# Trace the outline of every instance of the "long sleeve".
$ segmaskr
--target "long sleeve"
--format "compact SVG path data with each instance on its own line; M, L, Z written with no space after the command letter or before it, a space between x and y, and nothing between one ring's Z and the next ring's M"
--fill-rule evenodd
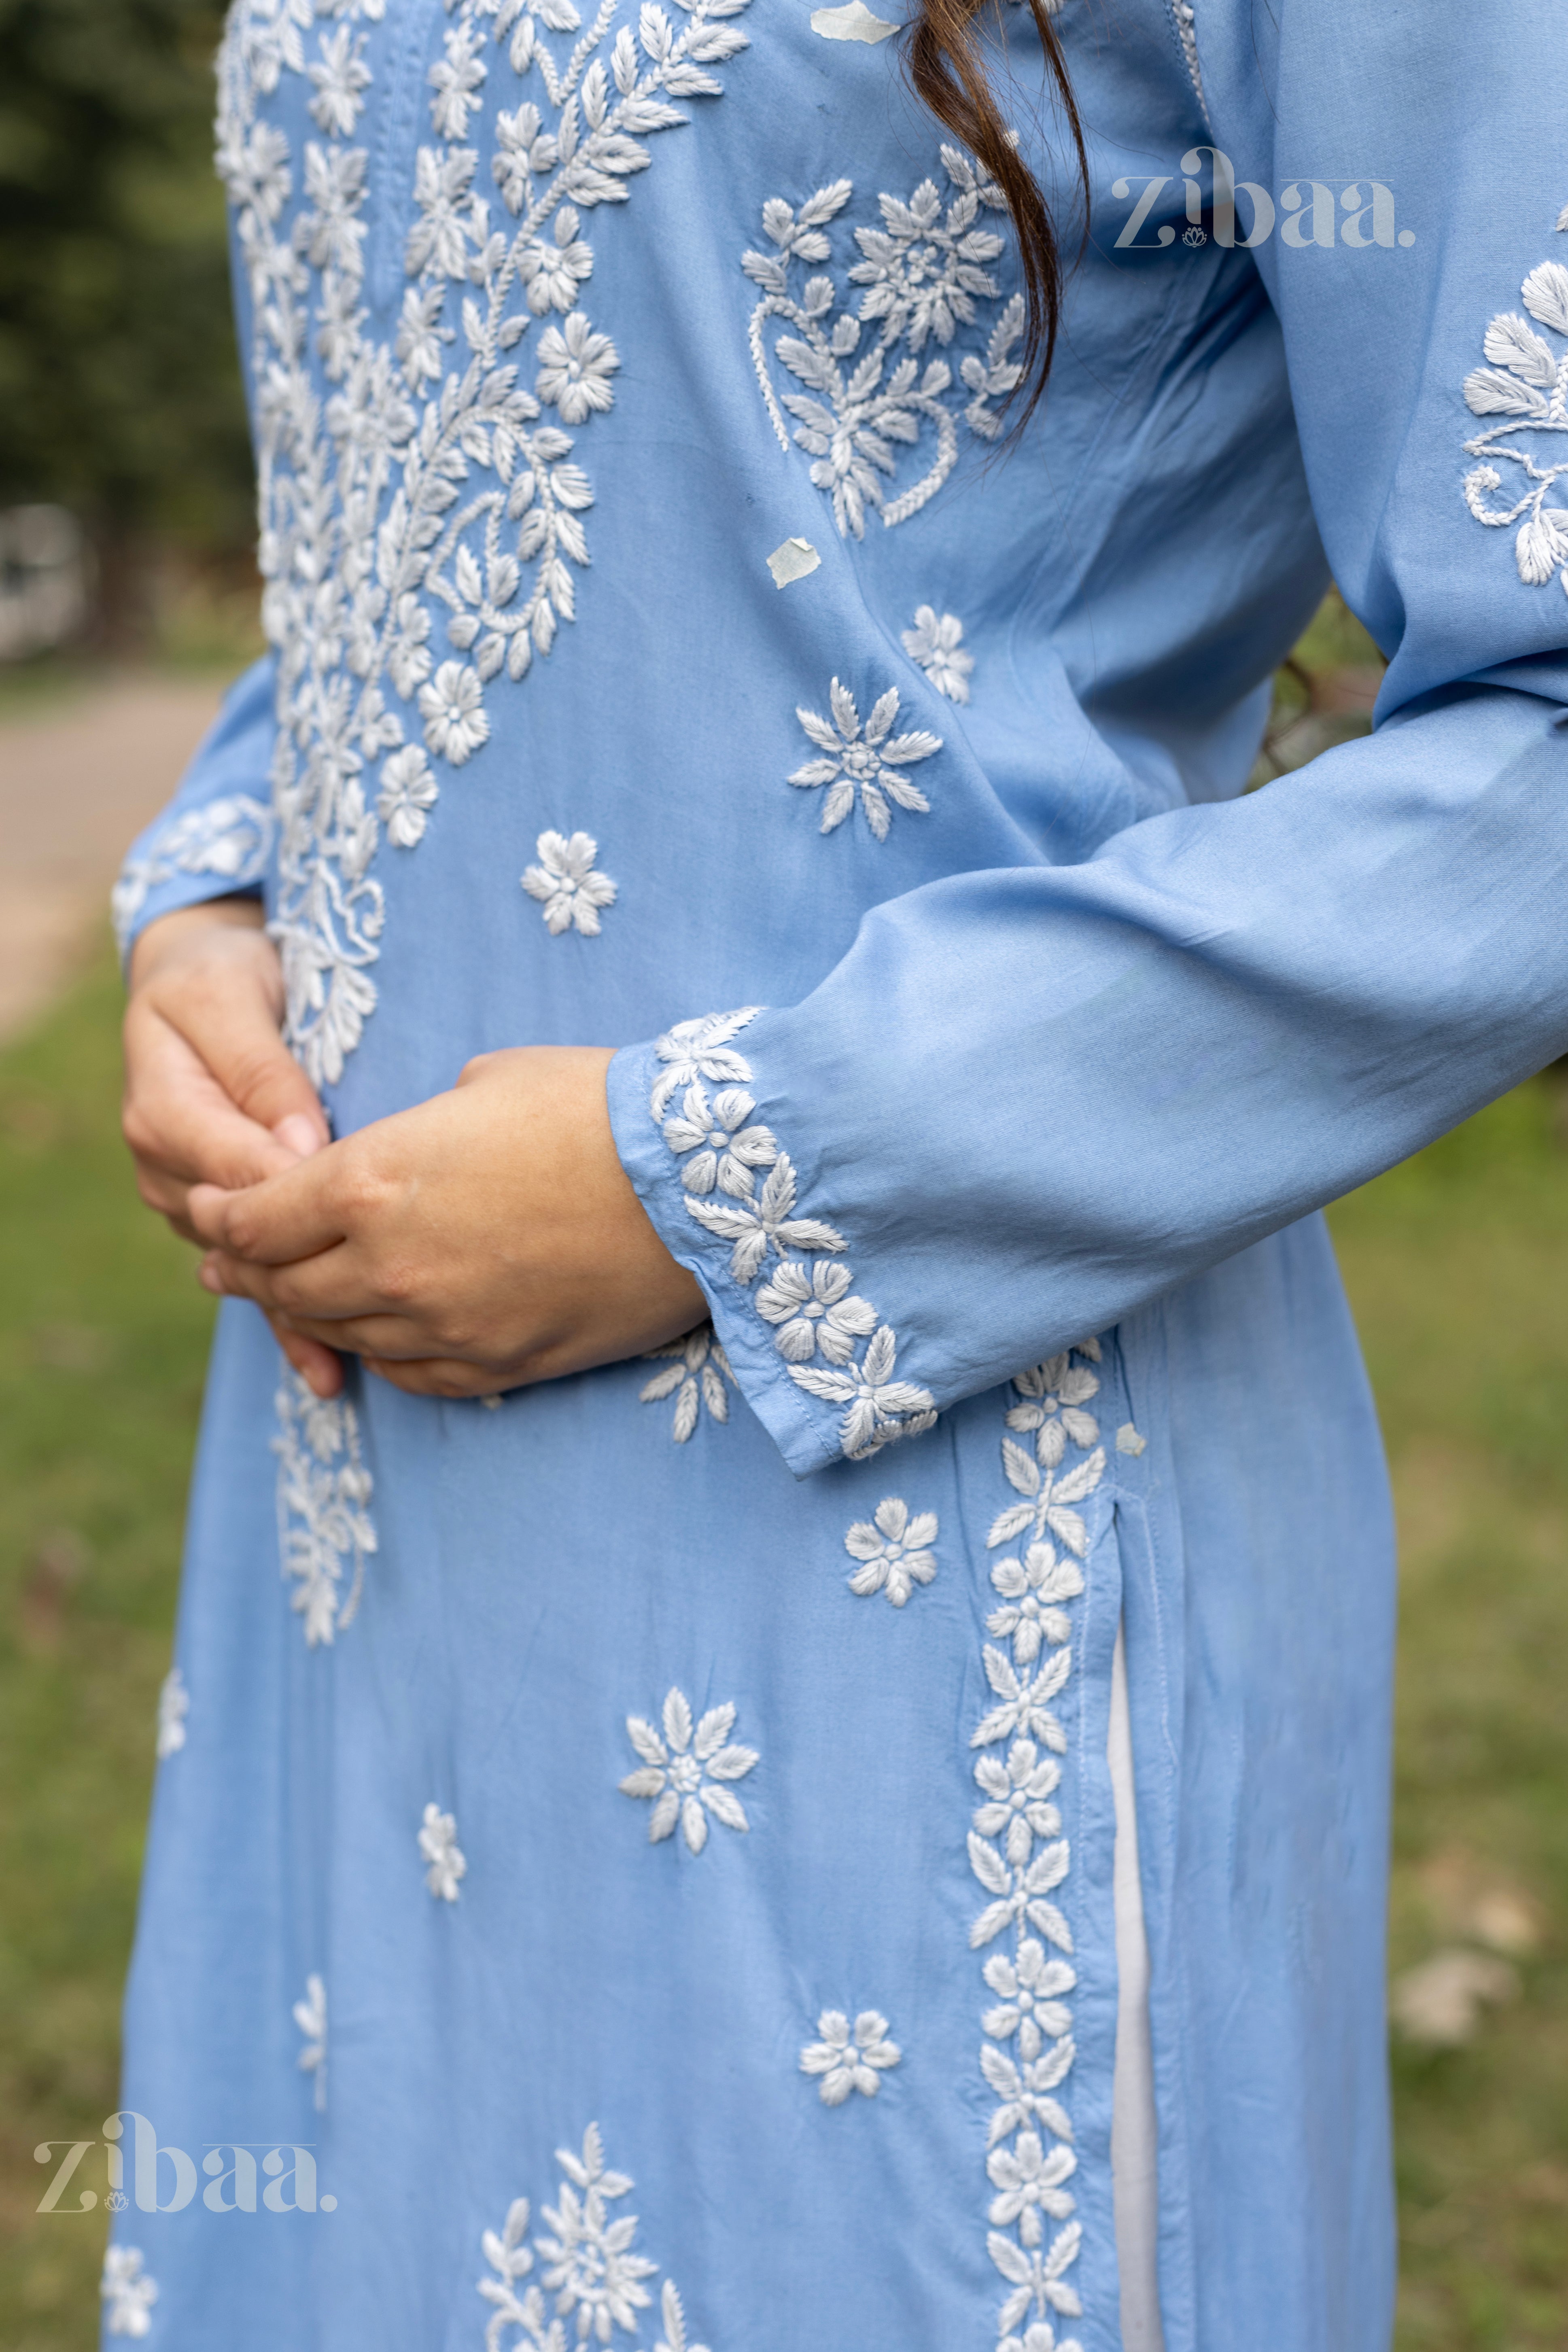
M112 898L113 919L122 958L127 960L142 928L160 916L218 897L259 892L275 844L269 779L275 737L273 658L269 656L253 665L229 690L217 719L200 744L172 801L128 850Z
M1083 863L958 873L872 908L846 956L801 1003L685 1024L612 1065L612 1112L622 1158L668 1244L700 1278L736 1380L798 1473L930 1425L931 1414L1121 1318L1412 1152L1568 1046L1567 513L1552 497L1567 432L1568 212L1550 62L1563 52L1554 10L1530 0L1489 46L1461 12L1289 0L1271 12L1199 0L1194 71L1213 127L1201 165L1213 232L1259 238L1223 266L1260 271L1279 322L1315 516L1337 580L1391 660L1374 733L1244 800L1161 814L1116 834ZM1174 160L1142 237L1184 228L1184 185ZM1242 184L1232 228L1219 149Z

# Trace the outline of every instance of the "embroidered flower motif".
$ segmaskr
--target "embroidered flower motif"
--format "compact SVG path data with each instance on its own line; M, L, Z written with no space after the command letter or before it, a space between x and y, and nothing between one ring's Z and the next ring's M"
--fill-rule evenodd
M876 1310L870 1302L851 1294L852 1272L841 1264L818 1263L813 1265L787 1259L775 1267L770 1279L756 1294L757 1312L777 1328L774 1344L788 1362L809 1361L818 1350L828 1362L841 1366L851 1359L858 1339L870 1337L877 1325Z
M819 830L826 834L837 828L851 812L858 790L862 808L877 841L886 841L891 820L889 800L909 812L930 814L930 803L922 791L900 771L941 751L942 739L922 729L889 735L900 707L899 690L891 687L878 699L863 729L853 697L836 677L830 683L831 721L800 706L795 714L805 732L825 756L805 762L789 776L790 784L805 788L828 787Z
M336 1082L373 1010L386 904L374 865L384 833L405 849L420 839L434 788L412 763L376 772L416 737L433 758L460 766L489 737L484 690L500 674L521 681L575 614L575 573L589 562L584 517L595 496L568 432L611 407L618 352L575 305L593 266L582 220L594 205L622 200L650 158L647 137L689 120L677 100L721 94L715 68L747 45L732 23L746 0L693 0L676 26L652 1L625 27L605 6L585 31L573 0L453 0L427 89L434 140L417 150L404 263L410 283L384 341L363 293L370 152L347 142L362 121L368 71L359 24L384 16L384 0L236 0L219 58L219 148L250 291L261 500L265 627L281 654L273 796L283 833L274 915L284 968L288 1036L313 1081ZM295 155L285 129L257 115L286 75L300 78L315 132ZM532 103L487 108L492 34L512 75L531 77ZM495 208L477 190L480 110L494 121ZM435 606L461 660L433 667L427 643ZM335 18L308 64L304 40L318 16ZM532 333L536 363L525 367L518 347ZM557 59L550 37L574 36Z
M796 284L793 271L834 261L830 225L854 196L852 182L841 180L817 189L797 210L777 196L763 205L763 227L773 251L748 250L742 268L763 291L748 329L752 361L776 438L787 451L791 436L784 411L796 419L793 438L811 457L810 479L831 497L840 534L862 536L868 507L890 528L918 512L951 474L958 457L952 368L946 359L918 360L930 342L946 347L1001 291L984 264L1001 256L1002 237L975 225L980 208L1005 211L1003 194L959 149L943 144L941 152L952 195L945 205L934 178L922 181L908 201L882 194L882 226L855 229L860 257L847 270L848 289L865 288L858 299L820 269ZM984 361L973 351L961 360L961 376L973 395L963 414L973 431L993 439L1002 425L999 406L1021 380L1021 364L1010 357L1026 323L1022 299L1015 295L992 331ZM918 444L929 427L937 445L927 471L895 498L886 494L904 450ZM805 388L778 396L772 375L774 360ZM864 330L880 321L880 335L861 355ZM795 332L778 331L770 350L769 330L775 320Z
M594 412L608 412L614 397L608 378L620 368L620 360L609 337L593 331L585 313L573 310L559 329L553 325L544 330L541 339L538 396L544 403L557 407L564 423L581 425Z
M405 745L392 755L383 769L376 810L393 843L399 847L414 847L424 835L428 812L438 797L438 788L428 769L425 753L418 746Z
M630 2177L606 2169L598 2127L590 2125L580 2158L564 2149L556 2150L557 2162L568 2178L561 2185L558 2206L542 2208L542 2217L553 2234L539 2238L539 2251L550 2266L543 2273L543 2286L556 2294L558 2313L576 2313L579 2341L596 2336L601 2345L609 2345L613 2327L636 2332L636 2312L651 2300L641 2281L656 2273L657 2264L632 2251L637 2219L628 2214L611 2221L608 2208L634 2187Z
M1081 1572L1070 1559L1059 1559L1050 1543L1042 1542L1030 1545L1022 1562L1012 1557L997 1562L992 1570L992 1582L1005 1604L987 1616L987 1631L1000 1638L1012 1637L1016 1663L1028 1665L1037 1658L1043 1643L1061 1643L1068 1640L1069 1622L1060 1604L1080 1595L1084 1588Z
M847 2014L831 2009L822 2011L817 2021L818 2042L803 2046L798 2062L802 2072L820 2078L819 2095L824 2105L840 2106L856 2091L869 2098L879 2093L880 2073L899 2063L900 2048L888 2038L888 2020L874 2010L858 2013L852 2031Z
M1528 586L1544 586L1555 574L1568 592L1568 507L1546 501L1568 469L1568 458L1554 454L1568 425L1568 353L1534 331L1531 318L1559 337L1568 337L1568 267L1550 258L1528 272L1521 291L1530 320L1508 311L1494 316L1484 333L1483 351L1488 365L1472 371L1462 386L1467 404L1477 417L1500 419L1464 444L1467 454L1485 460L1464 478L1464 496L1474 519L1495 529L1519 524L1514 545L1520 579ZM1521 496L1500 509L1490 502L1506 479L1501 467L1516 467ZM1567 208L1556 223L1560 232L1568 219Z
M708 1839L708 1814L732 1831L750 1830L744 1808L727 1784L747 1776L758 1761L757 1750L728 1741L737 1711L731 1703L709 1709L693 1729L690 1706L678 1687L669 1690L662 1712L663 1736L646 1719L628 1715L626 1729L643 1765L618 1782L621 1793L654 1803L647 1833L651 1843L669 1838L679 1822L691 1854L700 1853Z
M925 1388L896 1379L896 1337L890 1328L884 1325L876 1331L859 1365L838 1371L791 1364L791 1377L812 1394L847 1406L839 1429L844 1451L852 1459L861 1459L895 1439L922 1434L936 1423L935 1402Z
M540 834L535 848L541 864L528 867L521 877L522 889L542 904L543 921L553 937L574 927L583 936L597 936L601 930L600 912L616 902L616 884L595 868L598 849L595 839L581 830L566 836L552 830Z
M978 180L971 163L956 151L943 150L943 159L956 192L944 212L942 193L933 178L922 181L906 203L884 193L879 199L885 227L858 229L855 236L864 257L848 273L852 282L868 288L858 306L862 320L882 320L881 341L884 347L902 338L919 353L931 336L943 346L952 341L958 324L974 322L974 297L995 299L1001 290L983 264L996 260L1005 249L1002 236L976 226L984 185L985 201L994 203L997 191Z
M451 659L442 664L432 679L418 690L418 705L425 722L425 737L429 749L454 765L462 765L489 737L489 722L482 704L482 685L475 669Z
M100 2289L107 2334L144 2338L151 2331L151 2307L158 2298L159 2290L155 2280L144 2272L142 2252L134 2247L110 2243L105 2252Z
M1036 2321L1029 2324L1022 2336L1010 2333L999 2341L996 2352L1082 2352L1082 2348L1076 2338L1063 2338L1059 2342L1048 2322ZM1057 5L1047 0L1047 14L1057 14Z
M303 1616L307 1645L329 1643L352 1622L362 1595L366 1559L377 1550L377 1536L368 1510L374 1484L361 1459L357 1413L346 1397L319 1400L300 1376L287 1367L274 1402L279 1427L272 1444L279 1458L278 1499L282 1574L297 1580L290 1605ZM346 1600L340 1591L345 1568L352 1559L353 1573Z
M598 2126L589 2125L581 2157L558 2149L557 2161L564 2174L558 2207L542 2209L554 2235L539 2239L539 2251L552 2266L543 2282L556 2292L558 2315L577 2311L576 2339L608 2344L616 2328L637 2332L636 2312L648 2305L649 2296L640 2281L654 2274L658 2266L633 2252L637 2217L609 2220L608 2208L634 2187L629 2177L606 2169ZM478 2291L494 2308L485 2334L486 2352L565 2352L565 2334L559 2317L548 2322L543 2294L536 2283L518 2291L534 2268L535 2254L527 2242L531 2209L528 2198L513 2200L501 2233L485 2230L480 2243L493 2275L478 2282ZM706 2352L706 2347L689 2342L681 2300L673 2281L666 2276L659 2299L665 2337L654 2352Z
M679 1339L650 1352L643 1360L670 1360L667 1369L651 1377L639 1391L639 1402L648 1403L677 1395L672 1433L675 1443L686 1444L696 1428L702 1403L719 1423L728 1423L728 1402L723 1381L734 1379L723 1349L709 1322Z
M989 1712L971 1742L979 1747L1020 1734L1040 1739L1058 1754L1066 1751L1066 1738L1059 1722L1047 1702L1058 1696L1071 1671L1071 1652L1064 1648L1031 1675L1019 1675L1005 1653L988 1644L982 1653L985 1672L1000 1704Z
M851 1592L865 1598L885 1591L890 1604L900 1609L906 1605L916 1583L928 1584L936 1577L937 1561L931 1549L938 1533L938 1515L927 1511L911 1518L906 1504L898 1497L887 1497L877 1506L873 1522L857 1522L846 1532L845 1548L861 1564L847 1580Z
M974 1811L974 1828L984 1838L1005 1838L1005 1860L1016 1868L1029 1862L1034 1836L1055 1837L1062 1829L1058 1808L1046 1801L1060 1782L1060 1768L1048 1757L1041 1760L1034 1740L1021 1738L1015 1740L1005 1763L992 1754L978 1758L973 1776L988 1801Z
M171 1667L161 1686L158 1706L156 1745L156 1755L159 1760L164 1760L183 1749L186 1742L185 1720L189 1711L189 1697L180 1668L175 1665Z
M1033 2305L1043 2316L1047 2307L1068 2316L1081 2316L1082 2306L1077 2293L1063 2274L1078 2255L1081 2242L1081 2225L1074 2221L1058 2234L1047 2255L1037 2250L1026 2254L1012 2240L994 2231L986 2241L993 2259L1004 2277L1014 2284L1016 2291L1004 2301L998 2324L1005 2332L1016 2327Z
M989 2219L998 2229L1017 2224L1023 2245L1032 2248L1042 2244L1045 2218L1066 2220L1075 2210L1076 2199L1062 2186L1077 2169L1077 2158L1070 2147L1058 2142L1047 2155L1037 2132L1023 2131L1011 2147L996 2147L987 2159L987 2172L1000 2192L991 2205Z
M292 2005L292 2018L304 2041L297 2063L300 2070L314 2077L314 2106L319 2113L326 2109L327 1999L323 1978L313 1972L307 1977L305 1997Z
M1007 1428L1019 1433L1036 1432L1036 1456L1043 1467L1055 1470L1062 1461L1068 1438L1079 1449L1098 1444L1100 1433L1097 1420L1080 1408L1099 1391L1100 1379L1084 1365L1074 1366L1066 1351L1016 1377L1014 1384L1024 1402L1007 1412Z
M700 1081L693 1081L684 1096L681 1111L665 1119L663 1131L669 1150L678 1156L689 1154L681 1171L682 1186L689 1194L707 1195L716 1186L732 1198L751 1199L755 1190L754 1170L774 1165L778 1148L767 1126L752 1123L755 1101L741 1088L725 1088L710 1107Z
M239 891L258 883L267 870L273 845L274 826L271 812L253 798L239 795L224 797L173 817L159 827L143 856L125 860L111 898L112 919L121 955L128 951L132 933L152 892L180 874L215 876Z
M436 1801L426 1802L417 1840L419 1854L427 1865L425 1878L431 1895L453 1904L458 1900L459 1883L466 1874L468 1861L458 1845L455 1815L442 1812Z
M949 613L938 617L932 606L924 604L917 608L914 626L901 633L903 647L937 691L957 704L967 704L970 699L970 678L974 667L974 657L962 646L963 623Z
M1058 2040L1068 2032L1072 2015L1062 1996L1076 1987L1076 1972L1065 1959L1047 1958L1044 1946L1035 1937L1026 1936L1020 1940L1015 1960L995 1952L985 1962L984 1973L987 1987L998 1996L998 2004L986 2011L983 2021L984 2031L998 2041L1018 2036L1020 2058L1028 2063L1038 2059L1046 2039Z
M835 1253L847 1247L843 1236L823 1221L796 1214L796 1174L788 1154L780 1151L757 1199L729 1204L687 1196L687 1212L718 1237L733 1243L730 1269L738 1282L748 1286L760 1271L770 1247L782 1257L791 1248Z
M752 1068L742 1055L731 1049L729 1041L755 1017L761 1007L747 1006L731 1013L700 1017L679 1023L656 1041L656 1055L666 1066L656 1080L650 1095L650 1109L655 1120L661 1119L673 1093L700 1078L717 1084L750 1082Z
M307 68L317 95L310 101L310 112L320 128L330 135L352 135L372 78L363 58L363 37L357 45L350 26L342 26L336 32L320 37L320 60Z
M1003 1439L1004 1467L1010 1485L1027 1500L999 1514L987 1536L987 1548L994 1549L1031 1528L1037 1541L1047 1528L1076 1556L1083 1558L1088 1541L1082 1515L1070 1507L1097 1488L1105 1470L1105 1455L1102 1448L1059 1475L1041 1469L1038 1462L1010 1439Z
M1021 1930L1026 1921L1062 1949L1072 1949L1070 1932L1059 1909L1045 1899L1066 1878L1071 1857L1065 1839L1047 1843L1026 1864L1017 1866L1002 1861L993 1844L975 1831L967 1839L972 1866L982 1885L995 1898L973 1923L970 1938L972 1948L978 1949L1010 1926Z

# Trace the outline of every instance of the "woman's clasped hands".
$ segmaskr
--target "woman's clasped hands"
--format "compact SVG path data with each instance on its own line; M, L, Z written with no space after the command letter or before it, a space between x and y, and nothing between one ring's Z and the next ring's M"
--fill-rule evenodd
M208 1290L257 1302L295 1367L322 1396L341 1386L343 1352L408 1392L455 1399L487 1394L646 1352L691 1328L707 1311L701 1289L660 1242L616 1156L605 1100L609 1048L522 1046L471 1060L450 1090L331 1143L316 1097L279 1038L277 959L256 918L205 909L149 927L132 970L125 1122L145 1199L206 1249L200 1277Z

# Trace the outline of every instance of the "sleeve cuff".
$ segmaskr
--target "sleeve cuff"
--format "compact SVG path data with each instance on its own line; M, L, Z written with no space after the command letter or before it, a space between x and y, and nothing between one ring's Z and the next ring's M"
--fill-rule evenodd
M626 1048L609 1065L608 1110L620 1161L667 1248L701 1284L732 1376L795 1475L804 1476L842 1458L865 1459L896 1439L921 1434L936 1421L935 1402L927 1390L897 1376L897 1337L857 1288L846 1236L814 1210L783 1137L765 1123L765 1088L748 1056L733 1044L760 1007L680 1023L659 1039Z

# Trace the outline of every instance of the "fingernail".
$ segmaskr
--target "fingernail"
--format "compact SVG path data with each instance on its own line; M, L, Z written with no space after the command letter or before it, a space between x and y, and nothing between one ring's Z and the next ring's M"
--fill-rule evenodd
M275 1125L271 1131L277 1140L302 1159L310 1157L323 1147L324 1139L318 1127L304 1113L289 1114Z
M215 1264L209 1259L204 1259L199 1265L197 1278L203 1287L215 1296L224 1296L224 1287L221 1276Z

